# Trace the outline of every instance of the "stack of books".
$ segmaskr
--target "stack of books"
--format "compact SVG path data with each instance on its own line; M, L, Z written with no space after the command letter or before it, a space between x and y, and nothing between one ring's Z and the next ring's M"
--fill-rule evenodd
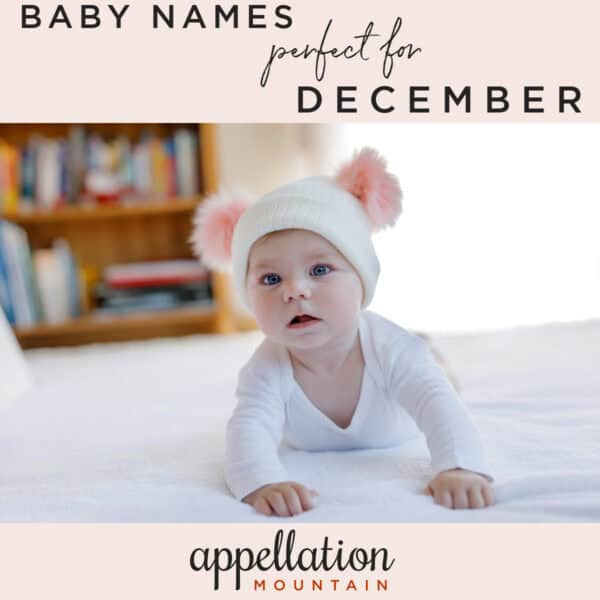
M0 212L10 213L35 208L51 209L67 204L147 201L192 196L199 194L199 163L197 138L193 131L183 128L177 129L172 136L165 139L143 134L137 141L121 136L109 139L87 132L83 126L73 126L65 139L49 139L33 135L25 146L19 147L0 141Z
M10 324L19 327L30 327L40 323L60 323L77 316L81 313L81 287L79 283L78 270L75 260L67 242L59 239L54 242L51 248L31 252L26 233L23 229L12 223L0 220L0 303Z
M196 308L210 305L212 297L208 270L196 260L171 260L113 265L105 269L103 281L96 288L97 315L114 315L138 312L187 308Z

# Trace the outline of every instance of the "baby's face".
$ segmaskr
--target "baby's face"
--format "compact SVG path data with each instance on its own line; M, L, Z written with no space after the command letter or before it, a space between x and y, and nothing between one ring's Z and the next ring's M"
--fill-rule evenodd
M250 304L259 326L266 336L288 347L302 349L318 348L345 336L355 329L362 301L362 284L355 270L337 249L321 236L305 230L292 229L273 233L260 239L253 245L249 257L246 285Z

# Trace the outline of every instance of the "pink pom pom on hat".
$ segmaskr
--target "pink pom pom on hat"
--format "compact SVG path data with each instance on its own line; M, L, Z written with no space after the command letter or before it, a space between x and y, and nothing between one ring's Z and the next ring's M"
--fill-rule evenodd
M246 192L238 192L229 196L225 194L216 194L204 200L197 209L193 221L193 232L190 239L194 252L204 263L207 267L217 270L226 270L231 263L231 249L234 230L242 214L252 204L252 199Z
M354 267L363 284L363 308L371 302L379 275L380 267L371 239L372 232L394 224L400 214L402 194L397 179L387 171L384 159L374 149L364 148L340 168L335 178L313 177L289 183L270 192L252 204L247 196L217 197L204 201L197 212L192 240L195 251L209 267L223 269L231 259L233 267L233 280L241 300L249 307L246 291L246 277L249 255L254 243L268 233L288 229L304 229L319 234L337 248Z
M339 185L357 198L363 205L371 223L374 231L393 225L401 213L401 205L402 193L397 178L392 174L388 172L385 159L372 148L364 148L355 154L354 158L338 170L335 179Z

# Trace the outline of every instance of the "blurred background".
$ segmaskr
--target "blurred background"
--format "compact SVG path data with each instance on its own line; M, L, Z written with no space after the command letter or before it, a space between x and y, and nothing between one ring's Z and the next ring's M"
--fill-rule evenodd
M331 174L362 145L372 145L386 157L390 169L398 176L404 192L403 214L395 228L377 235L375 241L383 270L372 308L407 328L433 332L465 332L600 317L600 195L597 174L599 125L393 124L389 125L189 124L0 124L0 299L5 317L22 347L54 346L210 332L221 333L252 328L253 322L233 298L227 277L213 274L193 259L188 242L193 212L202 199L219 189L243 187L258 195L292 179L315 174Z

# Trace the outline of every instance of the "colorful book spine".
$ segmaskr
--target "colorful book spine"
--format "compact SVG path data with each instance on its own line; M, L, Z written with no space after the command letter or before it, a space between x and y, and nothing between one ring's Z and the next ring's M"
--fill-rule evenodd
M154 199L165 199L167 196L167 172L168 168L166 152L163 143L157 139L153 139L149 142L150 146L152 185L152 191Z
M4 246L3 233L4 225L2 221L0 221L0 304L5 313L5 314L10 325L16 325L16 319L14 310L13 299L11 295L8 267L8 258Z
M175 155L176 159L177 185L179 195L189 197L198 194L199 187L198 182L198 153L195 138L189 130L181 128L176 131L174 137Z
M31 316L31 325L39 322L42 318L40 297L34 272L31 251L26 232L21 227L15 227L15 236L18 241L19 255L19 264L23 277L29 312Z
M197 282L206 282L209 278L209 273L205 267L195 260L172 260L111 265L104 270L104 281L110 286L117 288L145 287L170 285Z
M178 195L177 176L176 156L175 149L175 144L173 139L169 139L164 142L164 146L166 158L166 180L167 196L172 199Z
M61 148L59 142L52 140L44 140L39 143L36 155L36 203L40 208L49 209L53 208L59 204L61 199Z
M58 259L62 273L64 287L66 288L68 301L68 314L71 318L81 315L81 306L80 302L81 294L77 265L67 240L58 239L54 241L52 249Z
M3 220L2 225L2 233L0 241L2 245L2 251L8 274L8 283L15 319L15 324L20 327L30 327L37 322L35 302L29 282L30 275L27 270L29 268L27 258L28 246L24 232L17 226Z
M7 213L13 213L18 209L20 169L20 154L17 148L9 144L0 141L0 209Z
M20 203L23 208L30 208L34 206L35 190L35 157L36 147L34 142L30 141L26 146L22 148L20 166Z
M116 141L118 152L118 161L117 165L119 188L124 199L128 199L134 193L134 180L131 145L130 141L126 137L120 137Z
M55 324L61 323L67 320L69 316L68 307L68 296L65 289L65 281L58 258L52 249L42 249L34 252L33 258L36 276L37 284L39 288L44 321L48 323Z
M134 148L132 163L133 161L134 186L135 192L138 197L145 198L150 197L152 193L151 159L148 145L145 143L140 143Z
M86 168L86 138L85 129L81 126L72 126L69 132L66 153L66 163L67 181L66 186L67 190L66 195L67 203L72 204L76 203L81 196L84 189L85 174Z

